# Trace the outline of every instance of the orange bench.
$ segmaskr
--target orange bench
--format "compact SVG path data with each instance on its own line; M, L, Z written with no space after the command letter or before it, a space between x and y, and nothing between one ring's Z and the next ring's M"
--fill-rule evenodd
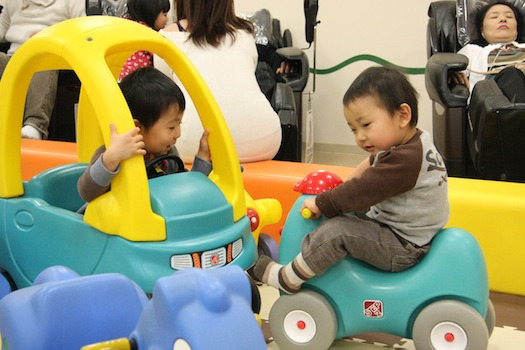
M76 143L53 141L43 141L26 139L22 139L21 148L22 178L25 182L34 176L47 169L60 165L77 162L77 150Z

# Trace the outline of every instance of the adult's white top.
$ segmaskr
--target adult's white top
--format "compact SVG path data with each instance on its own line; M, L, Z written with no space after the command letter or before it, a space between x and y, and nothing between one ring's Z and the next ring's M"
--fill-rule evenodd
M200 73L214 96L224 116L231 133L240 162L251 162L271 159L276 155L281 143L281 128L279 118L260 89L256 80L255 73L258 56L254 38L250 33L240 30L235 33L235 41L227 34L223 43L216 48L209 45L199 47L188 39L189 34L185 32L159 31L166 37L174 43L192 62ZM186 98L186 110L183 118L181 136L177 141L177 148L184 162L191 162L197 152L203 129L195 108L187 92L169 66L156 55L154 61L154 66L172 78L181 88Z

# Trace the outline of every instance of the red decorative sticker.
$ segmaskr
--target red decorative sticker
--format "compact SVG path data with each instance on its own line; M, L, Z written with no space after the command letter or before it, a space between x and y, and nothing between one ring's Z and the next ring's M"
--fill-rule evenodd
M364 316L372 318L382 318L383 316L383 305L382 301L376 300L365 300L363 305L364 311Z
M213 254L211 257L211 262L212 266L214 266L218 264L219 262L219 258L218 254Z

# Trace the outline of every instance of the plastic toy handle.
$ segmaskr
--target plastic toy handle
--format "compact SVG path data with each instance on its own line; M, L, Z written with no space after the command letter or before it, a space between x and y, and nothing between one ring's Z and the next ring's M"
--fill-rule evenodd
M112 340L85 346L82 347L81 350L130 350L131 346L129 340L126 338L120 338L118 339Z
M305 208L301 210L301 216L302 214L303 218L308 219L312 218L314 214L313 213L310 209L306 208Z

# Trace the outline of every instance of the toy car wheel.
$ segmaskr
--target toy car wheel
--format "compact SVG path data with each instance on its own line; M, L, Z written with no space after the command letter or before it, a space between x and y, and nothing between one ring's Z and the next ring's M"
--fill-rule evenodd
M0 299L2 299L5 295L9 294L12 290L11 286L7 278L2 274L0 274ZM1 339L0 337L0 341L1 343ZM0 348L1 350L1 346Z
M259 237L258 248L258 250L259 256L264 255L269 256L272 260L277 261L278 261L278 257L279 249L278 245L274 238L267 234L262 233Z
M496 317L495 310L493 304L489 298L487 313L485 317L485 322L486 322L489 334L489 338L491 336L493 331L495 327Z
M17 287L15 283L11 277L8 272L0 268L1 272L1 274L0 278L2 282L1 283L4 287L6 291L10 292L11 291L17 290Z
M472 350L487 349L489 334L485 321L481 315L473 308L465 303L453 300L443 300L431 304L424 308L415 319L412 333L413 339L416 349L461 349Z
M250 275L246 274L249 280L251 289L252 305L252 310L255 314L259 314L261 309L261 297L260 292L254 280Z
M280 348L293 350L294 349L319 350L328 349L333 342L335 338L337 330L337 317L331 305L324 297L317 293L312 291L306 290L293 295L286 295L282 296L275 302L270 311L269 318L270 331L275 341Z

